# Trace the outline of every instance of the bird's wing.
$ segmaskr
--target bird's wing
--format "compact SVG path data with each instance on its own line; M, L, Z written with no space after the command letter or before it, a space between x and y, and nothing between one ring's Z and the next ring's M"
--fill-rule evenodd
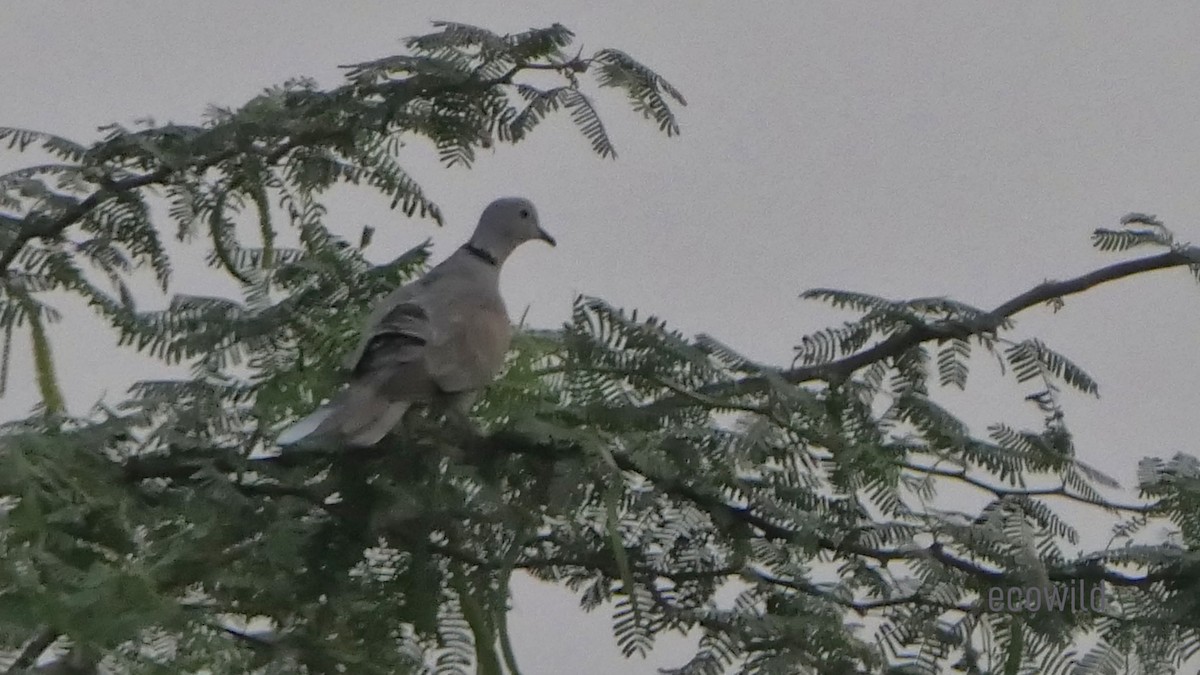
M420 293L422 284L436 269L420 279L409 283L394 290L377 303L363 325L358 344L353 352L347 355L343 364L346 370L353 372L357 370L366 352L368 347L377 336L377 332L388 316L398 306L409 304L420 306Z
M429 329L423 357L428 375L443 393L456 393L479 390L490 382L502 365L510 342L510 324L499 290L498 275L493 267L461 251L446 260L437 270L438 275L424 284L418 293L422 306L428 310Z
M346 364L352 373L348 386L329 403L279 436L282 446L303 439L337 439L352 445L364 446L376 443L396 425L411 404L427 402L440 395L473 392L486 386L502 366L511 339L511 328L499 292L497 275L478 266L484 263L465 256L452 256L419 280L393 291L377 306L368 319L360 343Z
M403 367L421 363L426 347L433 337L429 311L416 298L389 304L385 312L365 332L352 369L352 380L364 379L381 372L387 373Z
M429 311L422 305L418 284L409 284L391 293L377 306L368 320L359 344L346 363L351 375L349 384L328 403L282 432L276 441L281 445L318 442L333 442L355 446L374 445L398 423L411 404L429 400L438 390L425 368L424 351L431 338Z

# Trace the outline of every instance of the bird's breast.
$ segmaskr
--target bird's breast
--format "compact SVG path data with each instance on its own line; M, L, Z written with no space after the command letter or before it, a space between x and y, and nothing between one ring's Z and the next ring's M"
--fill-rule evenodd
M501 307L482 307L474 316L468 329L471 335L467 338L472 344L480 365L493 374L502 366L511 342L512 329L505 309Z
M489 383L503 366L511 340L511 328L503 303L478 301L458 304L457 310L443 317L432 341L425 349L429 371L443 391L451 392L481 389Z

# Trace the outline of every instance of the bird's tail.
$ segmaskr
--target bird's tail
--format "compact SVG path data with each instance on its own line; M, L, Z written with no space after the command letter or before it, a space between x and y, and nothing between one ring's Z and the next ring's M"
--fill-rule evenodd
M281 447L320 441L355 447L367 447L376 444L399 423L412 402L389 400L376 389L364 382L351 385L328 403L281 432L276 441Z
M277 437L277 444L284 447L296 444L308 437L336 410L333 403L324 405L300 420L283 430Z

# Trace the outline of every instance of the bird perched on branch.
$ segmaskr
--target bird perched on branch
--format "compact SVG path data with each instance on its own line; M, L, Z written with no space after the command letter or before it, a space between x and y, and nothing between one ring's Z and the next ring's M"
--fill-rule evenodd
M432 404L463 420L481 389L489 384L502 366L511 340L511 325L499 289L499 270L510 254L523 242L538 239L555 246L555 239L541 228L535 206L527 199L510 197L495 200L484 209L470 240L424 276L393 291L376 306L367 320L358 346L346 363L351 370L350 383L329 402L283 431L276 441L282 446L317 443L364 447L376 444L398 424L412 405Z

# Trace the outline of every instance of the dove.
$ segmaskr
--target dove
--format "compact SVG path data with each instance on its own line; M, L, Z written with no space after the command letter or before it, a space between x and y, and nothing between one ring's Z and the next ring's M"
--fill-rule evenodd
M345 362L351 373L346 387L320 408L281 432L276 441L281 446L316 443L364 448L374 445L398 425L410 406L434 404L462 422L479 393L501 369L511 340L511 325L499 287L499 273L504 262L517 247L526 241L541 240L555 247L556 241L541 227L535 206L527 198L507 197L492 201L484 210L469 241L420 278L394 290L374 307L364 326L358 346Z

